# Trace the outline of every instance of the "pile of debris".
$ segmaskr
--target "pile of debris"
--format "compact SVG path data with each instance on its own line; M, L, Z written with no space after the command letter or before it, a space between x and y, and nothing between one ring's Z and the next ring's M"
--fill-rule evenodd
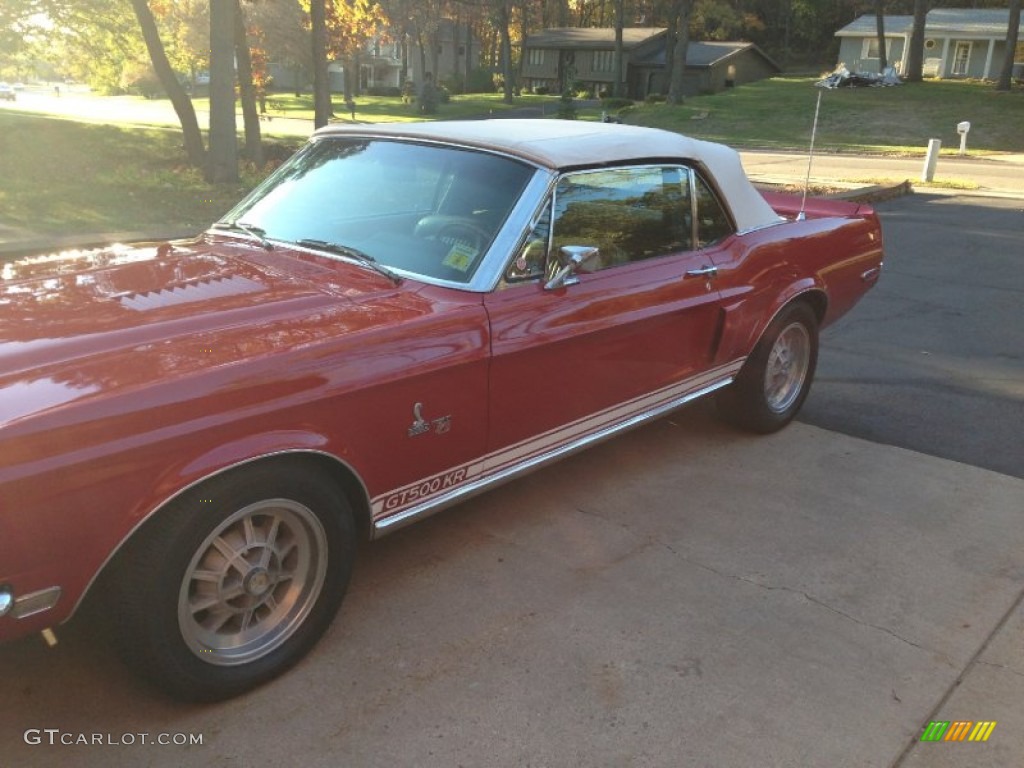
M833 89L844 87L875 87L899 85L902 83L894 67L890 66L880 73L868 73L860 72L852 73L841 63L833 72L815 84L818 87Z

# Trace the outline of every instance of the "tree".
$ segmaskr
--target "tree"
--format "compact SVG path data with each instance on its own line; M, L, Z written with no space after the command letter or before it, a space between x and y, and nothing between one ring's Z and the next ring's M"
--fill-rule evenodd
M1010 91L1011 85L1012 73L1019 34L1021 7L1021 0L1010 0L1006 46L1004 60L996 86L996 91Z
M615 35L613 57L613 77L612 96L617 97L622 96L623 49L624 5L624 0L615 0L615 22L614 33Z
M319 128L327 125L332 112L329 87L327 53L326 0L310 0L311 47L313 71L314 113L314 127Z
M669 83L667 99L668 103L675 105L683 104L683 83L685 71L686 56L689 39L689 16L691 9L690 0L673 0L670 13L670 28L674 30L674 40L671 60L667 59L665 66L669 68L668 79Z
M879 72L883 72L888 67L884 23L884 0L875 0L876 23L878 44L879 48Z
M494 18L500 38L500 57L503 80L503 103L513 104L513 83L514 75L512 67L511 44L511 0L498 0L495 10Z
M928 8L928 0L914 0L913 17L914 17L908 52L907 69L904 75L904 79L909 82L921 82L923 78L923 61L926 20Z
M210 38L211 42L209 151L206 177L211 183L234 182L238 180L238 156L235 111L235 75L234 66L237 0L212 0L210 11Z
M202 137L193 104L175 74L167 58L154 17L146 0L131 0L132 7L136 16L155 72L169 97L181 124L185 149L190 164L199 167L203 166L206 160Z
M256 165L262 165L262 146L260 122L256 104L256 89L254 85L253 59L249 44L244 13L239 0L232 0L235 4L235 28L234 32L235 54L238 70L239 94L242 106L245 141L244 155Z

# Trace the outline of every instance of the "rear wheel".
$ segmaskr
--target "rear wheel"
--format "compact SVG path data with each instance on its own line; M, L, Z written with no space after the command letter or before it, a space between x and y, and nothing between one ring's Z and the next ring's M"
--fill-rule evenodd
M297 662L327 629L342 599L351 573L354 550L354 523L352 511L342 491L308 466L293 461L256 465L213 479L179 497L143 528L114 567L119 644L128 663L175 698L204 701L229 698L272 679Z
M720 412L726 420L742 428L761 433L770 433L782 428L793 419L807 397L816 367L818 344L818 325L814 313L806 303L798 302L789 305L778 314L764 333L732 385L718 394L717 399Z

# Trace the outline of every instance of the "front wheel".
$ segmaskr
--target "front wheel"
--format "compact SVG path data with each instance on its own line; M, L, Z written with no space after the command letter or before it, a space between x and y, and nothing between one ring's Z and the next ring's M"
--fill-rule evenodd
M272 679L297 662L327 629L342 599L350 576L354 552L354 519L344 493L311 468L295 461L249 467L214 479L180 496L145 526L114 567L119 642L126 662L172 696L186 700L211 701L232 697Z
M732 385L718 394L717 401L720 412L726 420L742 428L761 433L769 433L779 430L793 419L807 397L816 367L818 347L818 325L814 313L807 304L799 302L785 307L774 319L761 338Z

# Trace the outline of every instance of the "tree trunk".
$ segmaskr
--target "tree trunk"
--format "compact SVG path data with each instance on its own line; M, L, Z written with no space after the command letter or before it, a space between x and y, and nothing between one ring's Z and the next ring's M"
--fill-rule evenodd
M877 35L879 47L879 72L882 73L888 67L884 25L884 0L876 0L875 4Z
M130 0L141 29L153 67L178 116L182 131L184 145L189 163L196 167L203 167L205 163L205 151L202 137L194 107L184 88L179 82L167 59L155 20L146 0Z
M1007 38L1006 39L1006 48L1003 65L996 86L997 91L1011 91L1012 72L1019 35L1021 7L1021 0L1010 0Z
M676 31L676 38L671 66L669 91L667 100L669 104L678 105L684 102L683 88L684 75L686 66L686 55L689 39L689 33L688 29L690 9L689 0L678 0L673 9L674 22Z
M910 37L906 72L902 75L907 82L921 82L923 78L923 61L926 18L928 9L928 0L914 0L914 17L912 33Z
M235 0L236 5L235 16L235 53L238 69L239 91L242 108L245 140L244 156L259 167L263 161L262 153L261 130L255 90L252 79L252 63L244 16L239 0Z
M325 0L310 0L311 40L313 67L314 123L316 129L327 125L332 111L328 76L326 19Z
M507 0L502 0L499 5L499 27L501 54L501 64L504 82L503 93L503 103L513 104L513 76L511 56L510 11Z
M674 3L670 9L667 28L666 37L665 56L662 75L661 92L664 96L668 97L671 81L671 71L676 41L676 31L677 25L675 20L677 11L676 7L679 3Z
M238 155L235 107L235 74L234 69L236 0L212 0L210 7L210 35L211 53L210 76L210 120L207 180L213 183L234 182L238 180Z
M623 54L624 1L625 0L615 0L615 39L613 57L613 86L612 93L613 97L619 97L624 96L622 86Z

